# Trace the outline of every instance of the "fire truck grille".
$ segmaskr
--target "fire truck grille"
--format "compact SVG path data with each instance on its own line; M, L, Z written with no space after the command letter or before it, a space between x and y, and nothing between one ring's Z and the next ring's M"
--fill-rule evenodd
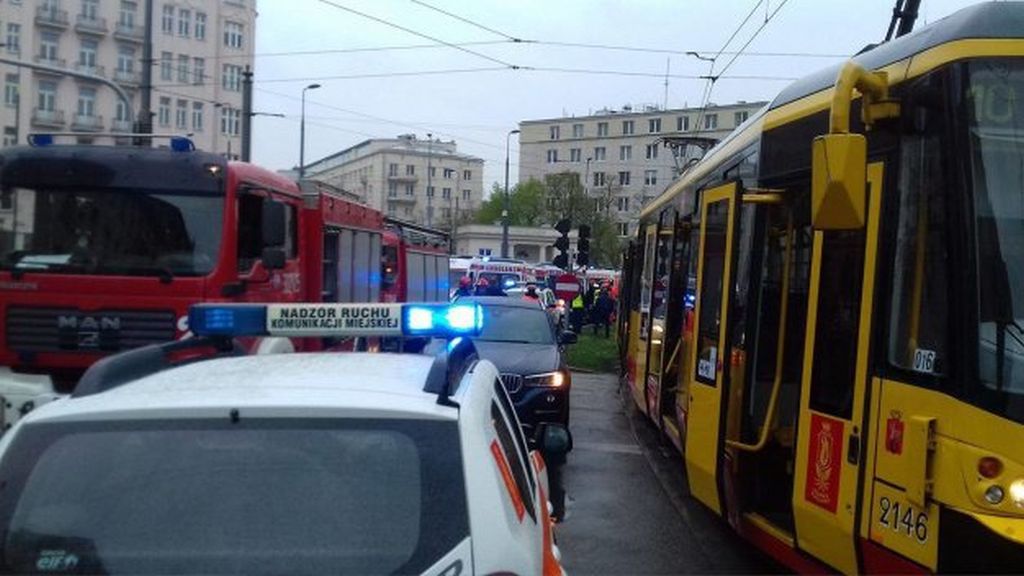
M174 311L107 310L83 311L71 308L48 308L12 307L7 310L5 322L5 332L8 349L19 352L99 351L114 352L172 340L176 337Z
M523 376L518 374L504 373L500 375L501 380L507 391L511 394L518 392L522 386L523 382Z

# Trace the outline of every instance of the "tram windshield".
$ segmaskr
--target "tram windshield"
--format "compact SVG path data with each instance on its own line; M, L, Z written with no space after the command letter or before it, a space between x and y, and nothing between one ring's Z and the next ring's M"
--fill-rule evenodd
M1017 421L1024 421L1024 62L1015 60L978 60L968 64L967 105L970 154L968 163L973 189L979 296L978 356L981 399L985 405Z

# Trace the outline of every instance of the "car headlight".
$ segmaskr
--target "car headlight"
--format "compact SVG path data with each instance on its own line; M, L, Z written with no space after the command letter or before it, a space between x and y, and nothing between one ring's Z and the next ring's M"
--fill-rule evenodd
M567 379L565 373L561 371L526 376L524 379L524 386L537 387L560 388L566 383Z

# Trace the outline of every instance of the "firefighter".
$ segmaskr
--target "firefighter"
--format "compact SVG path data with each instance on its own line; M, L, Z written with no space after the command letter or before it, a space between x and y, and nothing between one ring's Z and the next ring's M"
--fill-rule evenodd
M472 280L467 276L462 276L459 281L459 286L455 293L456 298L460 297L469 296L473 296Z

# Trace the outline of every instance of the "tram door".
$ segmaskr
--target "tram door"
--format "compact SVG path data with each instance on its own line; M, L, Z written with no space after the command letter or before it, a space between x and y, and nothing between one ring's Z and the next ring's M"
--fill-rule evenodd
M868 165L867 224L861 229L816 231L813 244L808 315L799 417L793 502L798 546L844 573L856 573L855 532L860 470L868 446L863 428L867 379L868 349L871 316L883 169L882 162Z
M686 468L691 494L718 513L721 509L718 486L718 467L722 438L720 434L722 399L727 397L728 341L727 328L733 255L735 216L740 189L740 184L734 182L703 191L700 201L701 221L697 285L695 343L691 351L688 418L685 454Z
M652 288L650 324L650 332L648 336L648 346L647 369L645 383L646 413L658 427L662 425L659 406L660 392L662 385L663 365L666 343L672 340L668 331L669 326L666 321L669 307L671 273L672 269L675 225L675 215L673 210L667 210L661 217L662 222L657 231L655 255L654 274Z

